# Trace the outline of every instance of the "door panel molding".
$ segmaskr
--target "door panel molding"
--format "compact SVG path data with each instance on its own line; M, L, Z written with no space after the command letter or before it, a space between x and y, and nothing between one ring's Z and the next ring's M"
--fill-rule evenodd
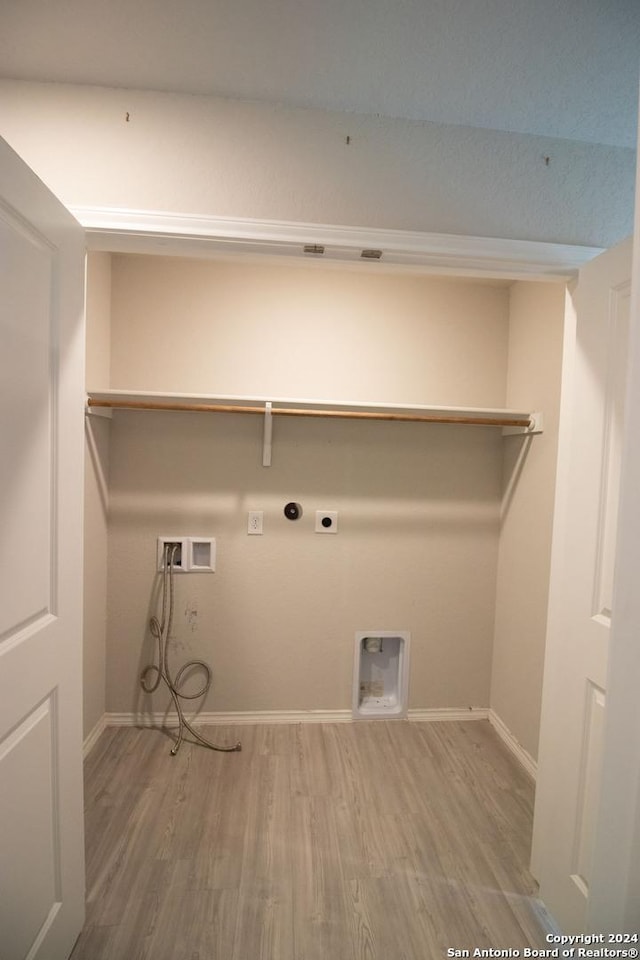
M610 626L613 601L614 568L619 500L619 483L622 455L622 440L629 333L630 282L626 282L610 288L607 319L608 337L607 351L608 357L604 407L604 423L602 469L598 515L598 541L596 549L596 567L594 581L593 614Z
M602 754L606 695L603 689L591 681L587 681L586 685L579 781L571 874L582 895L587 898L590 884L594 834L595 818L599 793L599 784L602 761Z

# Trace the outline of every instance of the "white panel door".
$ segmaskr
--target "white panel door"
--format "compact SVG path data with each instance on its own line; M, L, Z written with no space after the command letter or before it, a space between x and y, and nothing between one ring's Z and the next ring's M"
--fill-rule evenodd
M0 141L0 914L0 957L4 960L64 960L70 953L84 918L84 878L81 715L82 505L83 433L84 237L80 226L4 142Z
M583 269L567 305L567 330L552 567L532 859L532 870L539 882L542 899L564 932L577 933L585 930L592 877L593 849L603 755L604 725L613 588L630 307L631 240L596 258Z

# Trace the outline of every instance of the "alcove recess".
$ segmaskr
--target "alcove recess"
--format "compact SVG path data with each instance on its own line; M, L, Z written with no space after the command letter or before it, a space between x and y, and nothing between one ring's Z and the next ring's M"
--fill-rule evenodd
M442 714L487 716L493 708L532 757L537 743L564 319L564 283L425 276L385 270L383 263L338 264L95 253L89 257L88 328L88 537L88 617L95 617L85 643L107 649L105 713L130 716L140 709L136 680L155 569L155 538L165 531L216 537L218 556L215 575L190 581L190 623L182 625L193 653L212 663L216 681L202 709L205 716L346 718L350 712L353 630L402 626L413 636L408 719ZM337 537L315 537L311 522L317 508L341 512ZM246 538L249 510L264 511L264 536ZM281 509L291 499L305 507L301 522L288 525ZM98 659L89 651L87 669Z

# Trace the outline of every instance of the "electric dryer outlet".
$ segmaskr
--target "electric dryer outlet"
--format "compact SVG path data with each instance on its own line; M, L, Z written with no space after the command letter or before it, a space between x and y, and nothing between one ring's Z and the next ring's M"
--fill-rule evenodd
M315 533L333 534L337 534L338 530L338 511L316 510Z

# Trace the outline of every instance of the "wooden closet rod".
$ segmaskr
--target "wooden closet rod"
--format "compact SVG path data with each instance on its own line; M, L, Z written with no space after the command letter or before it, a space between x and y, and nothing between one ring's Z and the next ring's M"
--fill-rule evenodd
M404 422L413 422L529 428L533 425L529 416L524 418L473 416L439 413L427 414L395 413L383 411L360 411L310 409L287 407L273 407L270 412L274 416L315 417ZM100 400L89 397L87 401L89 407L94 407L165 411L254 414L264 415L265 411L264 407L235 405L138 400Z

